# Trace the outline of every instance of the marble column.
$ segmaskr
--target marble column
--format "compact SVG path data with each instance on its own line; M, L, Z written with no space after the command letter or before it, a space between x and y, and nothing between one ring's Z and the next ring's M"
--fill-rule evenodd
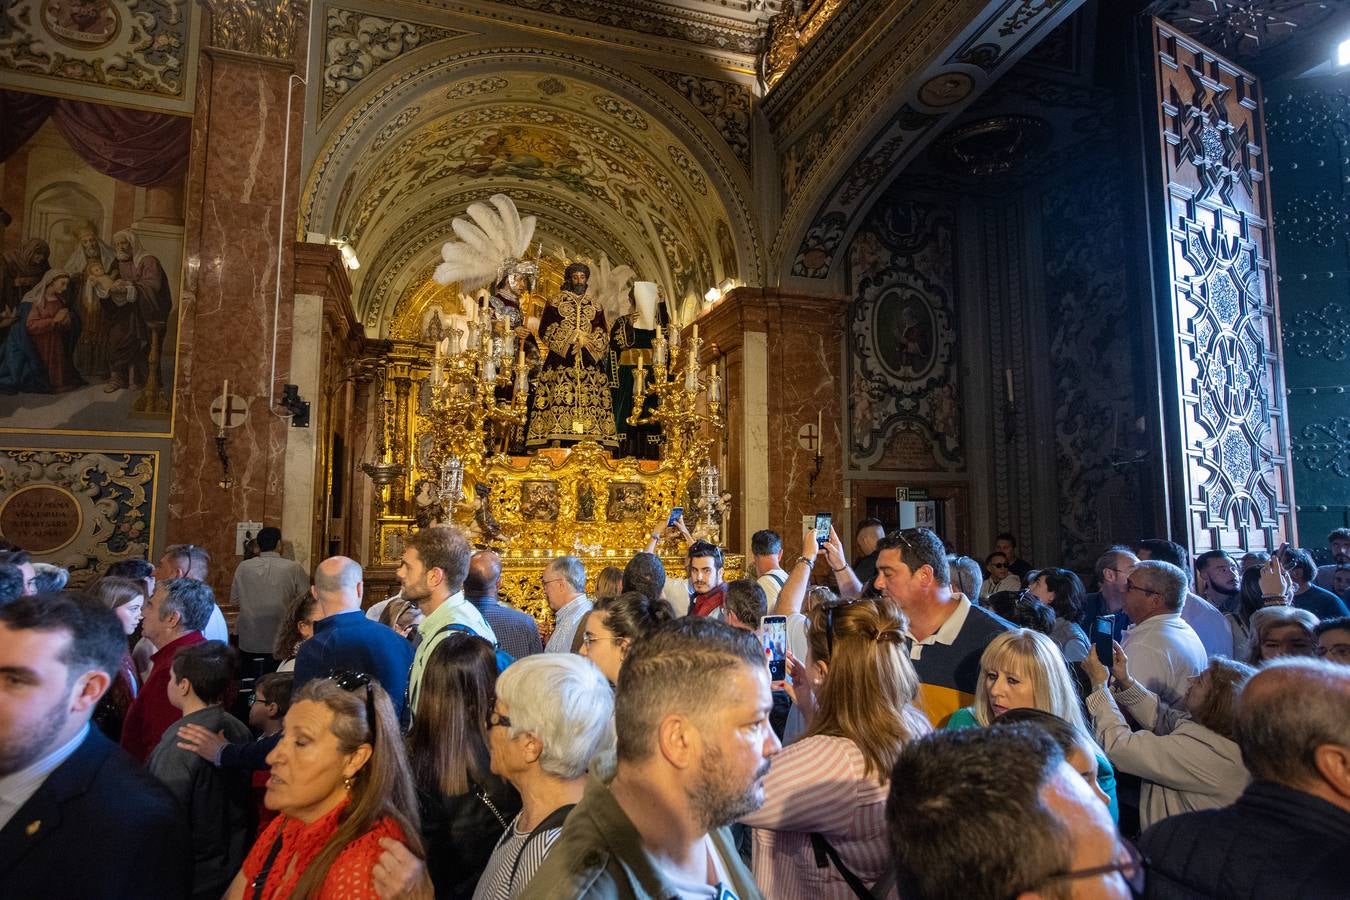
M239 558L235 552L235 523L249 520L280 526L286 489L284 464L291 428L276 400L290 378L292 237L298 189L304 86L291 80L303 58L294 35L304 34L304 21L289 20L263 30L231 30L238 16L212 18L200 62L186 197L186 248L188 280L181 311L167 542L190 542L205 547L212 557L210 582L224 602ZM226 445L233 477L232 487L222 487L210 406L228 378L231 392L247 403L247 420L227 432ZM288 97L293 102L289 136L286 131Z
M748 551L752 533L769 527L783 536L786 558L796 556L792 548L800 546L802 516L826 510L843 519L842 401L843 391L843 333L846 298L737 287L699 317L701 334L717 348L726 372L727 457L724 484L732 496L727 542L731 550ZM820 451L820 473L814 479L816 450L802 447L802 440L814 436L818 420L823 426L823 436L815 435L814 447Z
M311 400L310 428L291 430L285 458L285 492L281 527L293 544L296 560L310 569L328 555L330 478L334 434L341 433L348 444L356 438L351 430L348 391L354 380L353 366L361 348L362 332L352 311L350 282L339 251L331 245L296 243L290 371L302 397ZM345 510L351 485L350 453L338 463L343 466L341 510Z

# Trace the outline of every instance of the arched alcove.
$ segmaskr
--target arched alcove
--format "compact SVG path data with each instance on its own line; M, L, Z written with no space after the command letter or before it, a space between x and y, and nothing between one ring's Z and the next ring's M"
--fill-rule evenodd
M612 65L551 47L480 46L473 36L453 36L399 58L340 98L310 138L299 229L344 237L354 245L363 265L352 276L356 313L370 335L383 335L399 306L423 288L451 231L450 220L495 192L511 195L523 214L538 217L537 240L546 254L560 248L569 253L631 265L643 279L656 281L676 303L693 304L711 287L732 279L757 280L762 270L761 250L748 205L749 174L732 149L658 69Z

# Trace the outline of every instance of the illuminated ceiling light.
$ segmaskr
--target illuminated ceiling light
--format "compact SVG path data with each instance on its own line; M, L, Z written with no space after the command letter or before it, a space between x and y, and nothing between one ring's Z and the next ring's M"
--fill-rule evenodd
M1350 38L1341 42L1337 47L1336 60L1337 66L1350 66Z

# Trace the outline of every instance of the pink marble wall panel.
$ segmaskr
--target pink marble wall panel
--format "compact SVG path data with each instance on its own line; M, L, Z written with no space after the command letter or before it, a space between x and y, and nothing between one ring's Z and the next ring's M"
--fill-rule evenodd
M184 309L179 350L180 364L167 541L202 544L212 555L211 585L225 597L238 559L234 552L235 523L244 520L280 525L284 487L282 476L289 421L274 414L271 399L279 396L288 372L294 218L296 206L303 86L295 87L289 172L282 171L286 104L291 68L209 50L202 55L187 195L188 290L194 295ZM232 489L222 489L210 405L225 381L249 405L246 423L227 432L227 444L234 482ZM279 265L282 297L277 317L275 375L273 379L273 324ZM282 177L289 179L285 211L281 209ZM278 228L285 230L278 257Z

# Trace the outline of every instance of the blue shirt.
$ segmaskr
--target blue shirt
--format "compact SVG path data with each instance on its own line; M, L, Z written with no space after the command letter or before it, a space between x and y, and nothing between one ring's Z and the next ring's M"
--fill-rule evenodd
M1292 602L1293 607L1311 612L1320 620L1342 617L1350 614L1341 598L1332 592L1313 585L1302 593L1294 596Z
M389 627L371 621L358 609L328 616L315 622L313 637L303 642L296 658L293 690L297 691L309 680L326 677L334 672L345 670L367 674L375 678L389 695L397 715L402 721L409 671L414 653L412 644Z

